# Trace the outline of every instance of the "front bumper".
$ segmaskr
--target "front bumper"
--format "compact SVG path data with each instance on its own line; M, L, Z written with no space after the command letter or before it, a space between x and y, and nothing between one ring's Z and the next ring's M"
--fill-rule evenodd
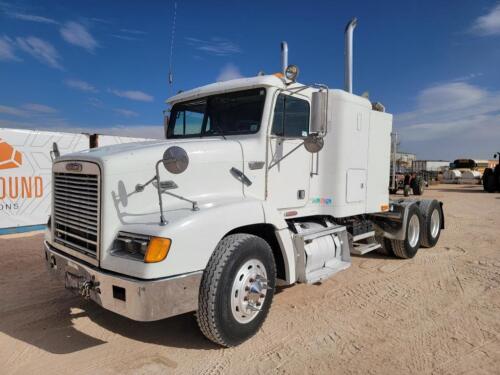
M44 242L44 250L47 267L51 274L68 286L68 276L73 280L77 280L76 284L81 287L77 288L82 292L82 285L87 282L86 296L106 309L137 321L154 321L196 310L198 306L198 294L202 275L202 271L166 278L151 280L140 280L107 272L73 259L52 247L48 242Z

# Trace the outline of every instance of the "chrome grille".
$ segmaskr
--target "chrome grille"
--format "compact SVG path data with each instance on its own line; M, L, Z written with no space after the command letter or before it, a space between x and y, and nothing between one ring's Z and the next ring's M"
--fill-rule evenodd
M100 183L99 179L99 175L94 174L72 173L54 172L53 179L54 188L53 195L53 225L54 241L59 244L97 260L99 243L99 214L100 210L99 187Z

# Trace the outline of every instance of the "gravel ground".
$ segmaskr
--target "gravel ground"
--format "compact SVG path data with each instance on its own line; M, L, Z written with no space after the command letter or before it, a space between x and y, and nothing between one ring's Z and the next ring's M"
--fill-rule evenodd
M421 249L414 259L402 260L371 254L354 258L352 267L320 285L299 285L280 289L276 295L269 317L258 335L237 348L221 349L205 339L199 331L193 313L151 323L138 323L119 316L74 296L48 277L41 254L43 236L39 234L0 240L0 373L5 374L148 374L163 373L214 374L225 373L376 374L434 373L443 374L500 374L500 194L486 194L477 186L439 185L427 190L423 196L441 199L445 205L446 227L437 246L431 249Z

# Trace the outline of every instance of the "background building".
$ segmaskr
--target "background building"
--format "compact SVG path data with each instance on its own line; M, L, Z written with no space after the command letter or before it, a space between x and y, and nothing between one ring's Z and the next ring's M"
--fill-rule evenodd
M413 160L412 167L412 171L415 172L437 172L442 171L445 169L449 168L450 163L449 161L441 160Z

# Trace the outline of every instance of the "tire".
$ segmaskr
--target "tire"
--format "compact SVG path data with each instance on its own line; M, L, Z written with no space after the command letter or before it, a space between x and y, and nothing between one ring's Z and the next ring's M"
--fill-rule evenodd
M412 190L414 195L418 195L419 196L423 194L424 188L424 182L422 178L421 177L417 177L417 178L412 185Z
M420 246L421 241L422 225L422 216L417 206L414 204L408 208L408 219L406 225L406 234L404 240L391 240L392 249L395 255L396 256L404 259L413 258L416 254ZM416 233L416 237L412 236L409 240L409 236L412 233Z
M487 167L484 171L482 179L484 191L489 192L494 192L495 188L495 181L493 169ZM493 190L493 191L490 190L494 189Z
M423 247L430 248L434 247L438 241L440 236L443 219L443 215L441 207L437 200L425 200L420 202L419 207L420 212L422 215L423 221L421 237L421 244Z
M494 173L494 179L496 182L496 189L499 193L500 191L500 164L498 164L495 166Z
M392 248L392 244L390 239L383 237L379 237L377 236L376 238L378 242L382 245L381 248L377 249L377 251L379 254L392 257L395 256L394 252Z
M235 346L255 335L262 325L268 314L273 298L276 279L276 267L272 251L268 243L261 238L253 235L240 233L227 236L220 241L210 259L202 277L199 295L199 303L197 315L198 324L203 334L210 340L222 346L227 347ZM243 302L246 295L259 311L248 309L249 302ZM250 286L252 290L244 289L245 285ZM261 277L265 274L267 281ZM241 309L242 304L247 307Z
M492 173L486 174L486 172L484 176L483 174L483 186L485 191L489 193L494 193L496 190L497 186L495 179L495 175Z

